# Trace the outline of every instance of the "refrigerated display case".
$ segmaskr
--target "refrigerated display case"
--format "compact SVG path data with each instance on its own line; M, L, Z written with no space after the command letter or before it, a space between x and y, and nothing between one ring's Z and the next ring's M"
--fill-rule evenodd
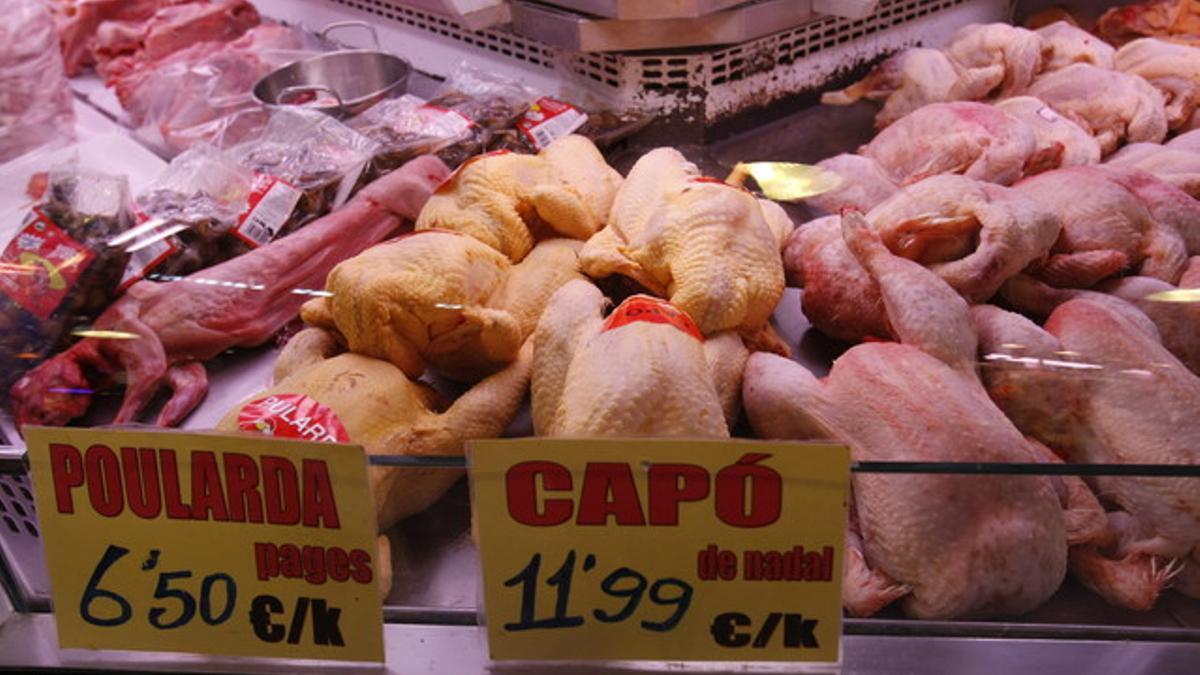
M258 0L261 14L312 29L347 20L365 21L375 30L380 46L411 61L416 70L408 91L429 100L460 63L516 80L539 96L557 97L587 109L637 110L640 120L604 157L624 175L650 147L677 144L702 175L725 176L741 161L760 160L813 163L866 146L875 136L876 105L864 101L845 108L817 104L822 93L853 84L889 55L911 47L943 46L960 27L972 23L1024 21L1051 3L1012 3L987 0L883 0L866 15L839 16L823 13L831 3L771 3L686 3L679 16L646 16L628 3L510 3L511 25L474 30L422 3L417 7L398 0ZM1069 575L1035 610L989 618L911 619L897 603L868 618L845 618L842 672L1010 672L1022 667L1051 671L1191 673L1200 659L1200 603L1169 587L1144 611L1115 607ZM388 670L396 672L477 672L487 670L590 672L641 670L754 671L752 664L647 663L530 665L489 663L481 628L479 558L472 538L468 482L452 458L442 466L424 467L450 487L433 505L387 529L394 578L383 604ZM15 427L7 409L0 416L0 431L10 447L0 450L0 617L0 667L180 671L315 671L334 667L327 663L288 663L165 654L58 649L31 482ZM259 347L229 349L206 361L208 395L178 426L191 430L215 429L237 405L271 386L282 340ZM1056 356L999 350L979 357L980 373L1010 365L1051 371L1068 383L1084 377L1107 377L1144 396L1145 367L1101 362L1089 354L1061 348ZM833 362L853 347L814 328L803 308L803 291L788 287L771 316L774 328L797 362L819 377L829 375ZM112 151L112 134L131 143L128 118L119 101L96 78L74 80L86 117L105 110L113 119L90 120L83 141L125 159L144 150ZM999 466L885 465L864 460L854 467L854 480L884 474L895 484L929 485L927 479L1003 482L1016 479ZM1129 468L1172 485L1171 494L1194 493L1200 474L1193 456L1150 456L1143 466ZM103 425L119 407L119 396L102 396L78 424ZM526 405L503 432L508 438L534 435L534 420ZM436 376L426 378L445 402L466 392L466 385ZM0 173L22 183L38 168L28 155L16 169L0 166ZM786 212L800 226L823 212L805 204L786 204ZM1114 407L1110 414L1152 415L1132 392L1126 413ZM337 38L352 46L369 46L369 36L346 31ZM733 436L753 437L755 431L743 413ZM1043 473L1062 490L1063 470L1049 464ZM1184 314L1196 299L1186 292L1171 298ZM631 290L619 283L604 288L618 301ZM314 299L329 295L323 284L300 290ZM1183 425L1189 405L1184 401L1169 419ZM471 146L470 156L492 147L490 139ZM151 158L147 174L157 174L164 164ZM1067 201L1084 201L1097 195L1063 195ZM108 147L87 139L103 135ZM786 663L762 667L787 671Z

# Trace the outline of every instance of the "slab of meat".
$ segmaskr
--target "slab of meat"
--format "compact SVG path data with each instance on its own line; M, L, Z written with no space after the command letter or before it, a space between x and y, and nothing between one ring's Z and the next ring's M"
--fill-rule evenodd
M1044 101L1056 111L1082 127L1095 137L1104 155L1111 153L1123 142L1163 142L1168 129L1167 119L1162 94L1143 78L1118 71L1107 70L1084 64L1075 64L1039 77L1028 90L1028 94Z
M1139 143L1126 146L1110 157L1107 164L1111 166L1128 166L1143 170L1155 176L1164 182L1174 186L1194 197L1200 199L1200 151L1193 151L1149 143Z
M1031 127L987 103L964 102L934 103L918 109L878 133L874 139L860 150L861 154L877 161L893 182L902 185L914 183L933 175L954 173L978 180L1006 185L1018 181L1037 149L1037 140Z
M848 214L843 225L846 244L881 289L889 321L902 341L856 345L835 362L829 376L821 381L797 363L767 353L752 354L746 368L742 393L751 426L762 437L795 439L834 438L848 444L856 461L968 461L1029 462L1036 454L1030 443L989 399L974 370L977 340L968 316L968 305L955 291L922 266L892 255L859 215ZM921 618L1014 616L1037 607L1056 591L1066 571L1068 535L1062 505L1050 479L1040 476L968 477L962 476L857 474L852 478L855 523L847 556L843 600L851 615L869 615L900 598L906 613Z
M1118 70L1139 76L1147 80L1163 94L1169 129L1188 129L1200 127L1200 118L1197 114L1197 109L1200 104L1200 48L1176 44L1152 38L1143 38L1126 44L1116 53L1115 66Z
M295 289L320 289L334 265L388 236L405 220L414 219L436 185L449 174L438 159L428 156L417 159L366 187L340 209L290 236L188 277L167 283L138 282L94 323L97 329L127 331L141 337L131 340L102 340L87 338L25 375L11 390L15 418L19 424L64 424L85 413L91 403L91 391L120 371L126 371L126 393L115 422L132 422L164 383L176 391L158 418L159 425L169 426L180 422L204 396L206 386L202 362L232 347L261 345L293 318L309 295Z
M111 81L140 67L156 62L173 53L196 44L206 42L225 42L241 36L244 32L260 23L260 17L254 6L247 0L206 0L161 8L153 16L143 21L105 22L99 26L93 51L97 72L107 80Z
M995 104L996 108L1025 123L1033 130L1038 148L1023 170L1026 176L1061 167L1100 163L1101 153L1099 145L1090 133L1075 123L1059 114L1043 101L1031 96L1019 96L1000 101Z
M54 0L50 5L55 12L67 76L77 76L84 68L94 63L92 52L99 26L105 21L143 21L151 17L161 7L190 2L191 0Z

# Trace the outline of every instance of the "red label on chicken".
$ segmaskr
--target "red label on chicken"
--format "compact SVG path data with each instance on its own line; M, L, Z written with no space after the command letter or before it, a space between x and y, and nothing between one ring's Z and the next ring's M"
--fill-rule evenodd
M435 188L434 194L440 194L450 187L464 169L473 164L486 158L499 156L509 154L511 150L503 149L498 150L474 156L466 160L460 165Z
M296 394L279 394L255 400L242 407L238 415L238 428L244 431L250 431L273 437L297 439L319 442L350 443L350 437L337 415L331 409L304 395Z
M567 103L548 97L542 97L529 107L517 124L517 128L522 132L536 149L541 150L555 140L572 133L584 125L589 117L577 108Z
M669 325L702 341L704 337L690 316L667 302L650 296L638 295L626 299L604 322L602 332L619 328L637 322L645 322Z
M265 174L257 174L247 202L247 209L240 216L233 234L253 248L269 243L275 238L291 216L302 195L301 191L280 178Z
M96 256L95 252L72 239L65 231L53 224L45 214L35 208L31 213L32 220L16 235L0 256L0 291L27 311L44 320L56 310L68 293Z

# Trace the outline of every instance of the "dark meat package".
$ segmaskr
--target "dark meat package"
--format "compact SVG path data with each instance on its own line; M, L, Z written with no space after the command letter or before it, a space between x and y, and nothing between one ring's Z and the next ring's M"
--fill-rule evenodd
M135 209L138 225L115 240L130 254L130 260L121 284L122 289L143 278L156 280L177 278L224 261L249 250L249 245L231 234L248 210L247 206L256 184L255 174L212 146L197 145L174 159L163 173L136 200Z
M350 127L378 143L380 148L372 161L373 175L381 175L390 172L416 156L439 152L457 143L468 143L475 135L472 120L455 111L429 105L421 98L407 94L398 98L384 100L347 122Z
M486 151L493 142L497 134L507 129L512 129L527 109L538 97L536 92L520 82L495 73L478 69L464 62L460 64L450 74L438 93L426 104L427 108L448 115L454 115L468 122L467 131L461 139L440 149L437 154L448 166L456 167L468 158Z
M113 301L129 256L123 247L109 243L133 225L128 185L125 177L68 170L51 172L43 200L31 209L17 233L0 254L0 380L6 385L50 354L64 349L75 331L93 320Z
M290 233L341 206L367 179L365 168L380 148L377 143L323 113L297 108L280 108L273 112L260 137L233 146L228 151L233 160L256 173L255 184L247 204L248 211L231 233L249 246L257 247Z
M571 103L543 95L532 103L511 128L498 131L487 149L491 151L502 150L534 154L539 152L552 142L567 135L576 134L591 139L602 151L644 129L655 118L633 110L622 113L606 110L591 113Z

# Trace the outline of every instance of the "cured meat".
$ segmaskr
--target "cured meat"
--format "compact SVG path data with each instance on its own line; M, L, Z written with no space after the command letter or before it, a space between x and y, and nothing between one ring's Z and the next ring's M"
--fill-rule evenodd
M190 377L175 377L179 367L205 361L232 347L261 345L296 315L307 296L294 290L319 288L332 267L392 233L405 219L414 219L436 185L449 173L440 161L428 156L417 159L366 187L340 209L299 232L237 258L171 283L138 282L96 321L95 328L136 334L138 339L114 340L86 338L27 374L10 390L17 424L63 424L87 412L94 390L121 371L126 372L126 392L115 422L133 422L162 384L183 383L189 386L177 392L158 417L159 425L170 426L179 422L202 397L205 385L196 368L189 371Z

